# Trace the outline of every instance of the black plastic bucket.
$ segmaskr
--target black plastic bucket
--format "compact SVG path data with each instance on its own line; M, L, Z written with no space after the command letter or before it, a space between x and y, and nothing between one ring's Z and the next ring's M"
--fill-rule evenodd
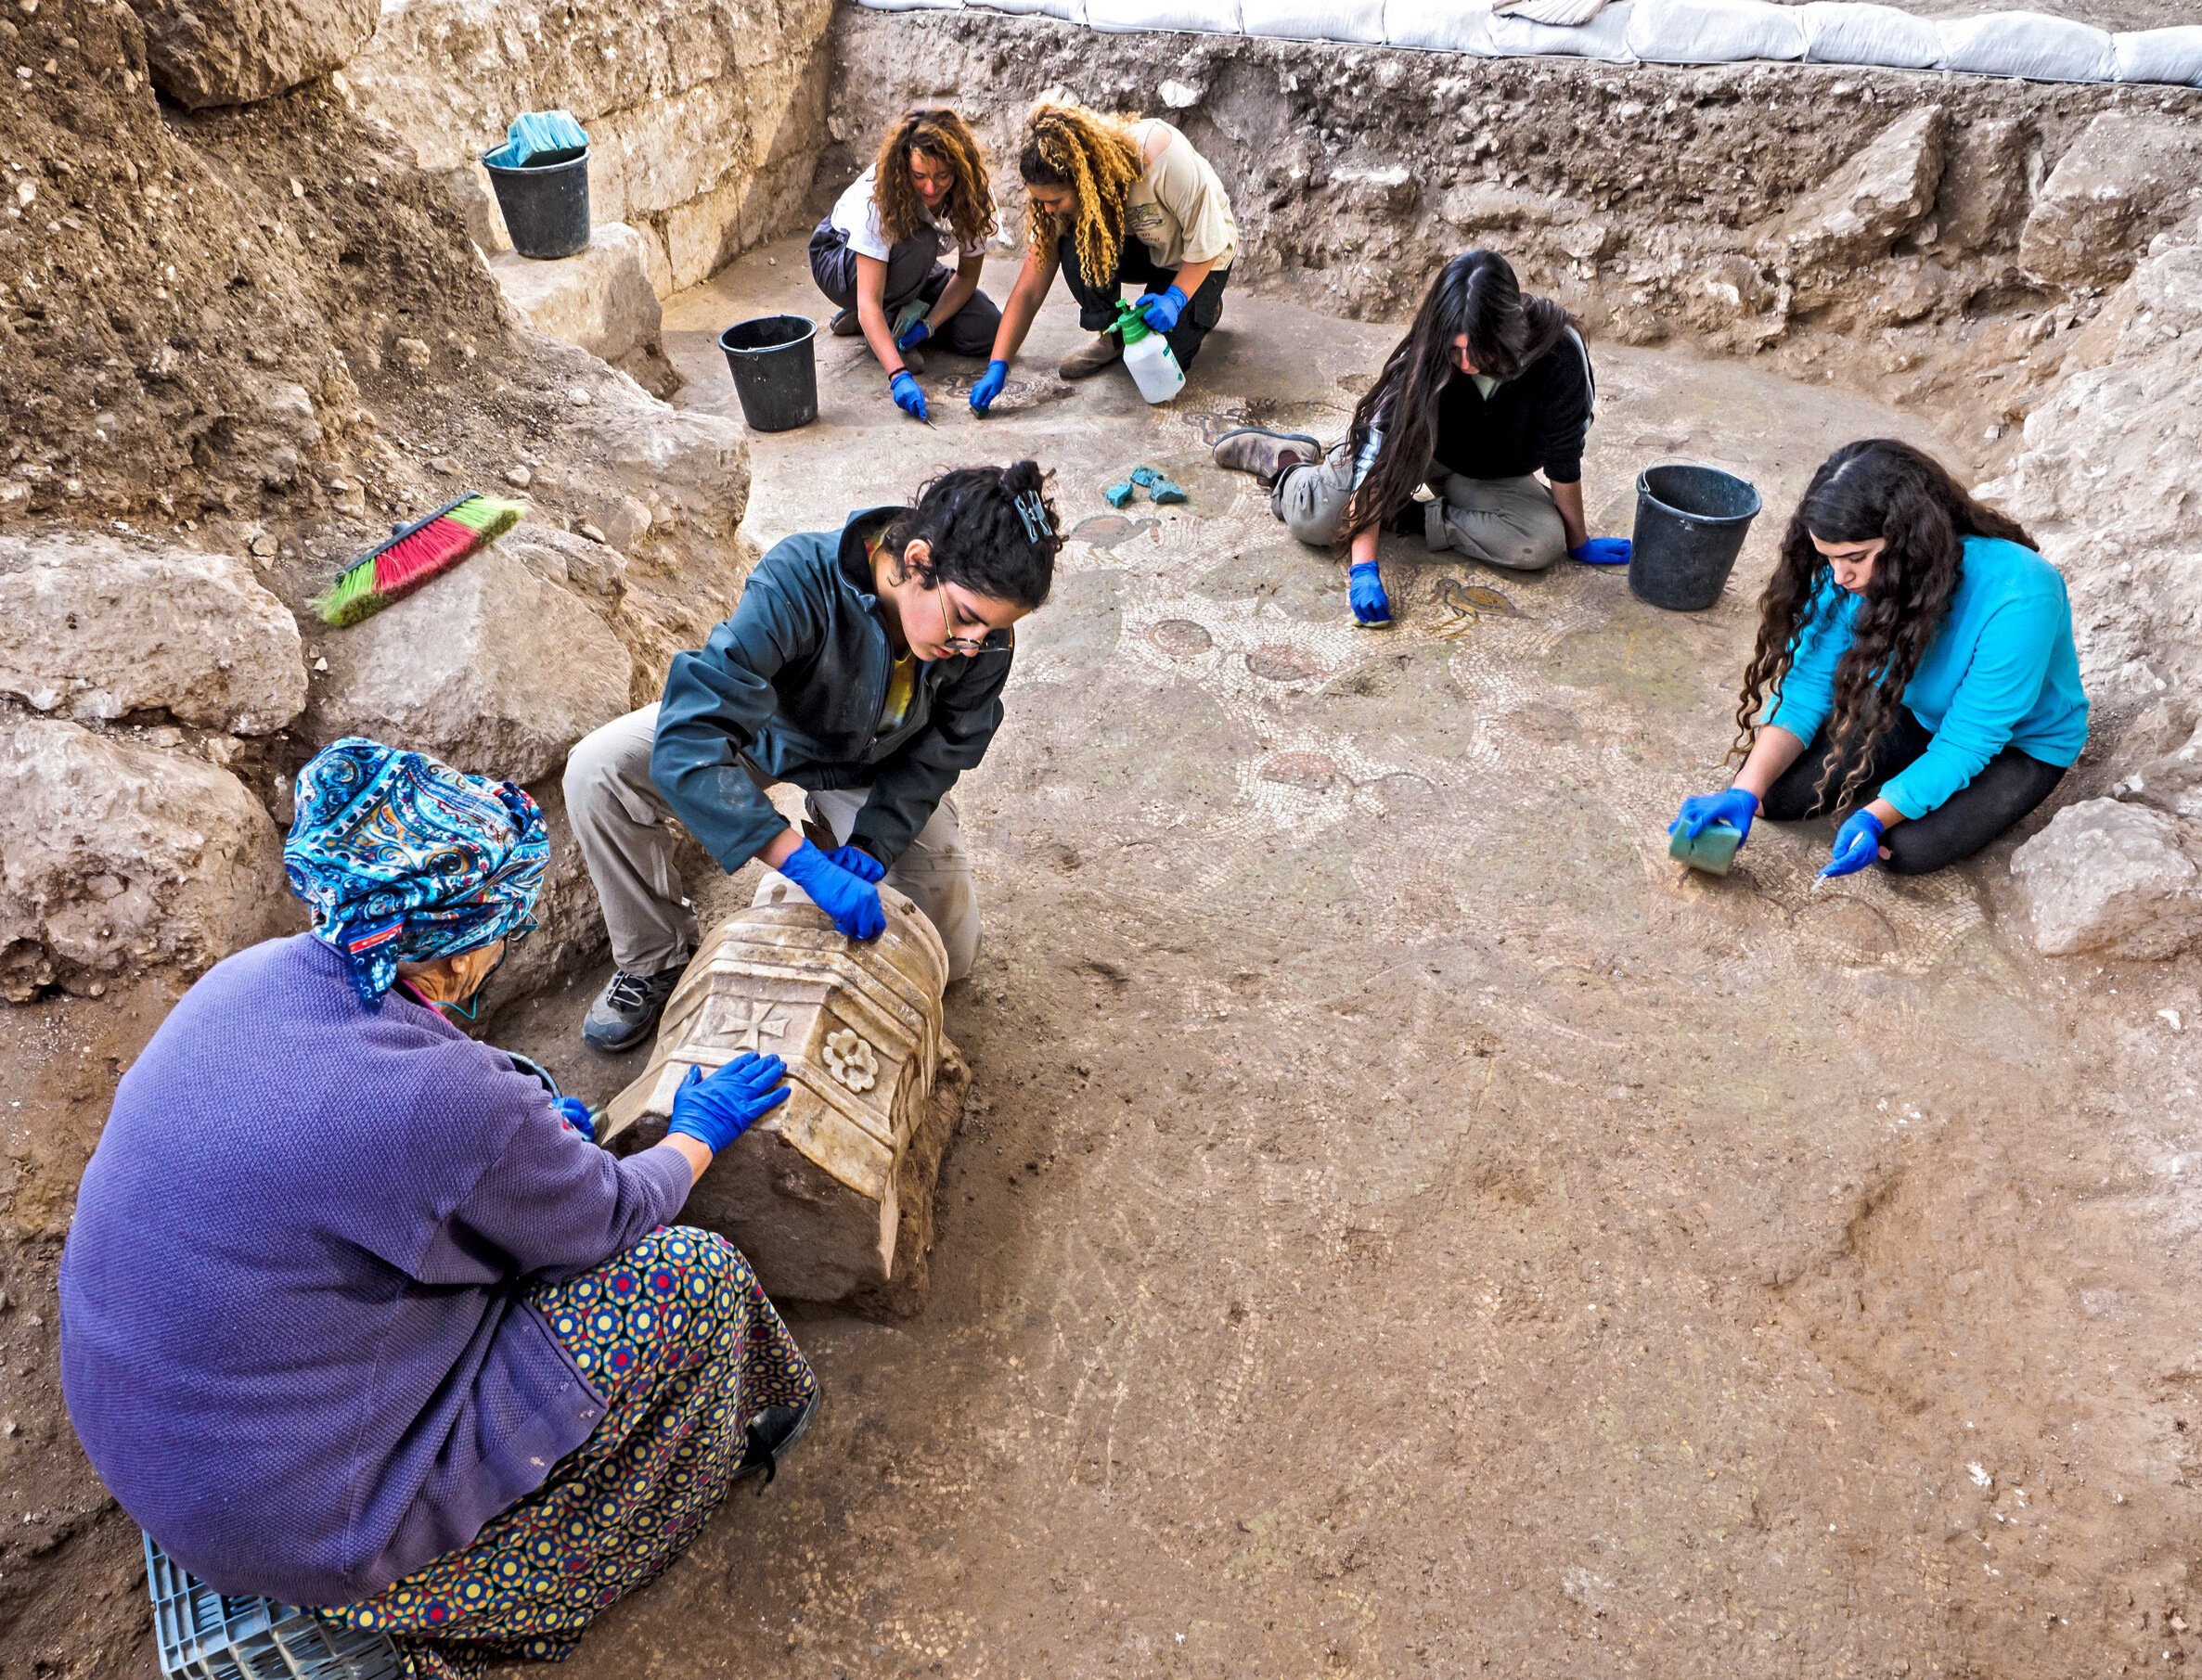
M753 431L783 431L807 425L817 418L818 404L815 344L816 322L797 314L775 314L741 322L725 330L717 340L727 358L745 420Z
M1762 501L1757 489L1745 480L1713 467L1684 463L1645 468L1637 480L1638 500L1629 575L1630 589L1642 598L1665 609L1702 611L1718 602Z
M507 167L484 161L514 250L521 255L538 260L555 260L573 255L588 247L590 233L587 147L541 153L522 167Z

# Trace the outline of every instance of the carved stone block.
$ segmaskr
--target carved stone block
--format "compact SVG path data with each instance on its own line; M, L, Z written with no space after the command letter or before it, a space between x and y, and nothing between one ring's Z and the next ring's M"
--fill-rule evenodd
M676 1090L692 1065L711 1071L748 1049L781 1056L793 1095L716 1158L690 1194L680 1220L728 1236L749 1258L772 1296L914 1311L922 1303L938 1163L959 1114L968 1075L941 1026L946 955L930 921L901 893L881 888L888 928L876 942L850 942L791 881L770 874L751 906L712 929L670 996L646 1071L609 1106L606 1139L644 1146L663 1136Z

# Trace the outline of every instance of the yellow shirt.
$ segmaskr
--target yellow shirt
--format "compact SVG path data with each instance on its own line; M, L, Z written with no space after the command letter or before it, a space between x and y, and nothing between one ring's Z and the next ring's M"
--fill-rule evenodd
M1143 159L1153 150L1157 136L1167 137L1163 149L1145 169L1130 193L1126 211L1127 231L1147 245L1157 266L1171 270L1189 263L1209 263L1217 271L1228 270L1235 257L1238 233L1229 199L1217 173L1180 131L1158 119L1147 119L1134 126Z
M907 648L893 659L886 695L876 735L882 737L899 728L907 717L913 699L919 662Z

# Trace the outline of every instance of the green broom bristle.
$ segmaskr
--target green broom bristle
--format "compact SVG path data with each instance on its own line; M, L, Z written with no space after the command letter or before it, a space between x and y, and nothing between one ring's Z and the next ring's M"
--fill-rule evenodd
M376 557L370 556L347 569L326 594L311 603L320 620L335 627L347 627L371 615L382 603L374 589Z
M524 505L477 494L469 497L444 516L466 526L481 534L485 542L503 534L520 521L526 510Z

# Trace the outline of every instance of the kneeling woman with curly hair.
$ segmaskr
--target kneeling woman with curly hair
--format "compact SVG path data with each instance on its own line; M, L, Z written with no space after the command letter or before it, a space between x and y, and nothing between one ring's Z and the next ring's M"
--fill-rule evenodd
M999 393L1009 368L1060 268L1079 306L1081 326L1097 337L1060 365L1063 378L1089 378L1121 358L1123 345L1110 333L1124 284L1144 288L1138 308L1152 329L1164 334L1181 368L1189 368L1221 314L1221 299L1237 250L1238 231L1227 194L1215 171L1180 132L1165 122L1105 115L1075 104L1043 99L1028 115L1018 162L1031 209L1028 248L1002 319L986 373L971 395L972 407L983 414Z
M814 281L838 310L830 326L837 336L863 334L888 377L895 404L918 419L927 419L918 346L930 342L956 355L987 355L1001 320L998 309L978 287L985 252L998 235L999 221L984 151L966 122L951 109L921 109L906 112L885 135L875 161L845 190L811 237L808 252ZM939 259L952 250L959 259L953 273Z
M1933 459L1904 442L1871 439L1844 446L1822 464L1790 521L1775 573L1761 599L1761 626L1736 713L1743 765L1728 790L1687 799L1669 831L1693 839L1718 820L1747 832L1755 815L1787 821L1844 812L1824 877L1850 874L1879 859L1895 874L1923 874L1976 853L2045 800L2085 745L2088 717L2064 580L2016 522L1977 503Z

